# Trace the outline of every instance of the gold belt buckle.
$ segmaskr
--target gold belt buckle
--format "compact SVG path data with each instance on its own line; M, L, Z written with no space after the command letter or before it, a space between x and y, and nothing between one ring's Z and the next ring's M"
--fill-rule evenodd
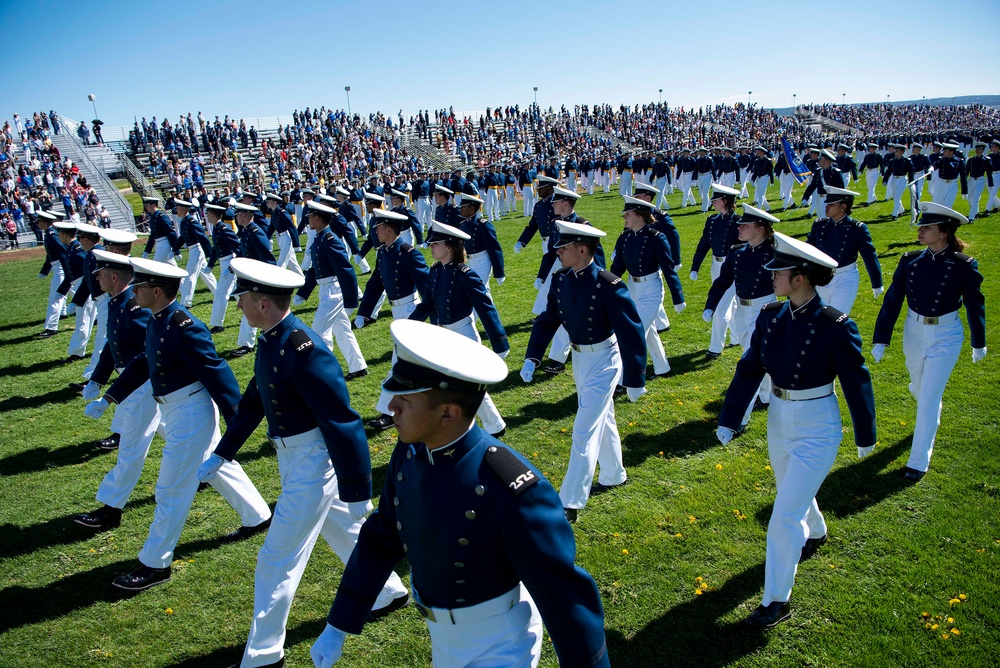
M940 318L936 317L925 317L924 319L924 323L930 325L934 325L938 324Z
M773 394L778 398L784 398L786 391L779 387L773 385L772 390Z
M742 299L742 297L739 301L740 305L747 306L748 306L752 305L752 300L748 299Z

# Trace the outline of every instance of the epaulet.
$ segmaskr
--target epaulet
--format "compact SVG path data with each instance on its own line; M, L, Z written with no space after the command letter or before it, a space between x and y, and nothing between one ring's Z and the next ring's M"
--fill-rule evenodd
M740 242L742 243L738 243L731 246L731 250L734 250L748 245L748 242Z
M464 263L460 263L457 268L463 273L468 273L470 270L471 272L471 268L468 264Z
M599 277L603 279L612 285L616 285L621 283L621 278L613 273L605 269L599 272Z
M909 251L903 254L904 259L905 258L909 258L911 259L919 255L923 252L922 248L921 250L917 250Z
M771 302L765 304L760 310L771 310L779 308L783 305L784 302L775 301Z
M571 269L568 267L563 267L553 272L553 275L562 274L566 274Z
M400 248L402 252L409 252L414 250L413 246L409 244L405 243L401 244Z
M184 328L190 325L193 321L190 315L178 308L171 317L171 321L180 328Z
M968 263L970 263L975 259L961 252L957 252L953 255L958 261Z
M138 301L135 297L131 297L126 303L129 312L133 312L141 308L141 307Z
M302 352L315 346L313 341L305 330L299 330L297 329L292 331L288 338L288 342L294 352Z
M537 475L508 448L492 445L487 448L484 459L493 471L514 495L520 495L540 480Z
M581 216L578 215L576 221L573 221L579 224L590 225L591 223L586 219Z
M831 306L824 304L822 307L822 311L824 315L833 320L839 325L848 320L848 314L847 314Z

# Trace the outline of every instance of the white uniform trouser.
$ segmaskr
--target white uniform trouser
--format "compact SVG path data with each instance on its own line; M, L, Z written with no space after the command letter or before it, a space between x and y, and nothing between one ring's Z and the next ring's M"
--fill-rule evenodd
M277 239L279 248L279 257L277 262L277 266L290 270L304 277L304 273L300 266L293 246L291 234L288 232L282 232L277 235Z
M783 172L779 177L779 197L782 203L782 208L786 209L790 207L794 204L793 190L795 182L795 178L787 172Z
M506 201L504 213L514 213L516 205L515 194L515 185L506 185Z
M490 279L493 269L488 251L481 251L468 256L468 264L471 270L475 271L482 281L488 295L492 298L490 287Z
M277 500L271 525L257 558L253 617L241 664L245 668L275 663L282 657L286 626L292 601L320 532L345 565L352 552L364 520L351 520L347 505L339 497L337 479L323 438L316 429L317 437L299 445L278 448L277 458L281 483L281 493ZM396 574L392 572L375 605L375 609L385 606L394 598L404 595L406 591Z
M577 171L567 171L567 189L573 192L576 192L577 184Z
M619 192L623 195L632 195L632 183L633 171L626 170L622 172L619 183Z
M748 190L747 185L751 179L751 172L747 169L742 169L741 188L741 197L744 198L748 197Z
M958 359L964 338L963 326L955 311L940 320L950 319L935 325L923 324L916 320L916 315L909 311L903 330L903 343L906 365L910 379L909 390L918 403L910 455L907 466L919 471L927 471L940 419L944 389Z
M727 187L734 187L736 180L736 172L725 172L720 175L719 183Z
M477 413L485 430L490 434L495 434L506 428L506 424L488 393L487 393ZM482 343L472 315L469 316L451 324L443 326L477 342Z
M68 291L66 295L64 315L75 315L77 310L75 304L72 303L73 298L80 286L83 280L81 275L81 277L72 280Z
M237 339L237 345L240 347L255 348L257 333L257 328L251 327L245 316L241 317L240 328Z
M393 318L403 320L408 318L412 313L420 302L420 298L418 294L414 293L411 300L404 304L392 305L391 309ZM381 390L376 409L382 414L393 415L388 406L393 395L389 394L384 390ZM387 378L391 376L391 369L397 359L396 353L394 348L391 358L390 370Z
M958 179L944 180L936 177L934 181L936 185L932 193L933 201L951 208L958 193Z
M75 314L75 326L68 345L67 356L84 356L86 353L86 347L89 340L94 325L97 312L95 303L92 298L88 297L84 305L77 308Z
M759 313L765 304L776 301L776 297L772 294L752 300L749 305L738 302L730 324L731 328L731 337L737 340L744 352L750 347L751 340ZM770 375L766 373L758 389L756 397L766 404L770 402L771 388ZM748 424L755 401L753 397L749 403L743 417L741 425Z
M536 295L532 310L533 315L539 315L545 311L547 304L548 295L551 284L551 278L554 273L562 268L561 262L557 258L553 263L553 265L543 282L541 287ZM547 244L547 237L542 242L543 252Z
M968 201L970 206L969 219L975 217L979 212L980 202L983 191L986 185L986 176L977 178L968 177Z
M680 177L680 189L682 192L682 199L681 208L688 206L689 201L692 206L693 205L698 203L691 189L692 183L692 174L689 172L681 172Z
M891 215L896 216L901 214L906 210L902 203L902 198L907 189L907 176L890 176L887 185L887 199L892 199L894 203Z
M311 248L317 232L308 226L306 229L306 245L305 243L303 258L300 267L304 273L310 268L312 263Z
M484 198L484 206L487 219L491 222L495 222L495 214L497 207L497 191L495 187L491 187L486 190Z
M415 213L421 226L422 231L425 231L430 226L433 216L433 207L429 197L419 197L416 202L416 208Z
M851 173L848 169L847 171L841 171L844 184L843 188L845 189L849 188L851 181Z
M187 277L182 279L179 290L181 303L188 307L192 304L199 275L209 291L214 295L217 287L217 282L212 272L208 267L203 247L199 243L188 247Z
M713 314L710 343L708 350L713 353L721 353L725 345L726 333L732 319L736 304L735 283L724 293ZM713 282L718 278L724 260L717 260L713 255L710 274Z
M657 272L640 278L646 279L641 282L636 282L631 276L628 282L629 293L636 306L645 335L646 348L653 363L654 374L658 375L670 372L670 367L661 341L655 325L655 321L663 305L664 293L664 288L661 275Z
M493 666L535 667L539 664L543 630L541 618L531 597L523 585L519 585L508 593L476 605L458 609L454 613L470 616L475 621L460 621L452 625L448 610L434 608L436 621L425 620L430 634L433 666L437 668L471 668ZM419 591L414 590L414 596L420 601Z
M535 195L532 184L528 184L521 188L523 216L530 217L532 214L535 202Z
M602 170L599 174L602 187L604 193L609 193L611 184L611 175L609 171L604 171Z
M230 262L235 255L230 255L219 259L220 273L213 299L213 303L209 325L211 327L223 326L230 295L232 291L235 281L235 275L230 269Z
M64 271L61 263L57 262L51 266L51 275L45 325L45 330L58 330L59 320L65 309L66 299L65 295L60 295L57 290L65 277Z
M917 204L921 199L925 183L927 182L927 177L919 178L922 174L918 171L915 175L915 180L914 185L916 193L915 199L911 197L911 206L917 206Z
M985 208L986 211L991 211L1000 208L1000 197L998 197L998 190L1000 190L1000 174L994 174L994 185L988 187L988 191L987 202Z
M698 174L697 181L699 193L699 197L701 198L702 212L707 212L710 203L709 192L713 177L711 172Z
M584 174L584 187L587 193L592 195L594 192L596 171L591 171Z
M351 326L350 320L344 307L344 297L338 280L334 277L318 279L319 300L312 324L312 329L320 335L329 348L333 350L334 337L347 364L348 372L352 373L368 367Z
M139 561L150 568L165 568L172 562L174 551L198 488L197 469L213 452L221 437L218 424L218 409L205 388L196 383L177 392L192 391L196 393L175 402L160 404L161 428L165 440L155 494L156 506L148 537L139 553ZM238 463L226 462L210 483L239 514L243 526L256 526L272 516L268 505Z
M120 435L116 464L106 475L99 486L96 496L98 502L120 509L124 508L140 476L151 443L160 423L160 414L158 406L152 398L150 381L147 381L125 399L116 407L111 424L111 431Z
M870 204L876 201L875 188L879 181L879 169L867 169L865 173L866 182L868 190L867 197L867 203Z
M154 253L153 259L156 261L165 262L177 267L177 264L173 250L167 237L162 237L155 240Z
M658 189L658 194L654 201L655 206L662 208L666 206L666 197L667 177L663 176L654 180L654 186Z
M859 272L856 262L852 264L837 268L833 278L827 286L817 286L816 290L823 302L844 313L849 314L857 297L860 281Z
M622 459L621 443L615 418L613 394L622 377L622 363L617 342L613 341L608 347L594 352L573 352L573 370L578 399L578 410L574 421L571 450L567 471L561 485L559 495L564 508L578 509L586 507L596 467L600 465L599 482L604 485L616 485L625 482L627 476Z
M767 199L767 190L770 183L770 177L765 176L754 179L754 205L766 211L770 211L770 206Z
M94 344L92 356L83 374L83 378L89 380L99 361L101 351L107 340L107 327L109 295L104 293L93 300L95 311L94 319L96 324L96 328L94 334Z
M843 433L837 397L831 394L823 398L801 401L789 401L774 397L771 402L768 417L768 446L770 463L775 475L777 491L768 527L763 604L789 601L802 548L808 538L819 538L827 533L826 524L814 497L835 461Z

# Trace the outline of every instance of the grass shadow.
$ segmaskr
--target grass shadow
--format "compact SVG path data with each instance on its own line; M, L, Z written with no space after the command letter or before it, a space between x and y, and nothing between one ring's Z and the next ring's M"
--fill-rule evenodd
M60 358L56 359L36 362L27 365L19 364L11 365L6 367L0 368L0 376L6 377L28 375L46 371L64 366L66 362L65 358Z
M0 476L13 476L28 473L34 473L82 463L104 454L110 454L110 450L102 450L94 445L95 438L87 441L55 448L37 447L5 457L0 460Z
M0 413L11 410L26 408L34 408L41 405L53 403L62 404L79 397L79 391L71 388L67 385L50 391L43 394L30 397L18 396L13 396L0 401Z
M661 457L660 452L664 458L688 456L711 449L717 445L714 433L714 422L690 421L675 426L663 432L651 434L647 433L631 433L622 439L623 462L626 468L639 466L651 457Z
M0 326L0 332L2 332L29 327L40 327L45 323L44 319L33 319L24 321L7 323ZM3 342L7 344L7 341Z

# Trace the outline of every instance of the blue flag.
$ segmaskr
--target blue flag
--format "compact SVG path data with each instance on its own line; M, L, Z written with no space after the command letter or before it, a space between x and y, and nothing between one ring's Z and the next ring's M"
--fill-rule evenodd
M782 145L784 156L791 170L792 174L798 183L802 184L811 173L809 169L803 164L801 160L794 152L787 138L782 136Z

